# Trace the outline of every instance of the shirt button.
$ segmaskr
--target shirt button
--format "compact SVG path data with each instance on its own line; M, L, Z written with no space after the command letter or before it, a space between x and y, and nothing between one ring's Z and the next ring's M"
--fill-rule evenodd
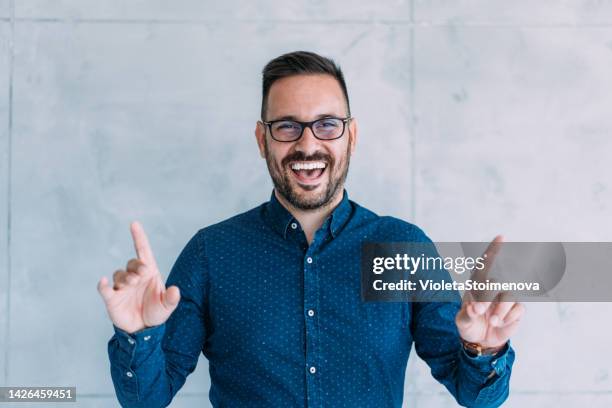
M315 313L314 310L310 309L307 313L309 314L307 315L311 317L314 316Z
M311 264L313 261L312 257L309 257L306 259L307 263Z
M129 345L130 344L132 344L132 346L135 342L132 338L128 338Z
M130 378L134 377L133 376L132 372L128 371L127 373L126 371L126 376Z
M309 370L311 374L315 374L316 372L316 368L313 366L311 366Z
M145 341L148 341L151 337L152 336L148 335L143 338Z
M297 223L293 222L292 224L291 222L291 228L295 230L296 228L297 230Z

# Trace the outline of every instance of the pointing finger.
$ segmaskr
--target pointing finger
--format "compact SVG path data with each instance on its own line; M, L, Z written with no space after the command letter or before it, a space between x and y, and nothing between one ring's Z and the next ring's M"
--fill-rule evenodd
M503 238L501 235L497 235L489 245L481 256L484 260L481 268L474 268L471 275L471 279L476 282L483 283L487 282L489 279L490 272L495 261L495 258L501 249L503 242ZM499 293L495 291L481 291L473 290L472 296L477 300L484 301L491 301Z
M130 228L133 240L136 253L139 259L146 264L151 266L155 266L155 260L148 239L140 222L135 221L131 223Z
M494 257L498 253L501 248L501 245L504 241L504 237L501 235L497 235L491 242L487 248L486 252L485 250L485 255L487 255L487 257Z
M483 282L485 281L491 268L496 256L499 252L501 248L503 242L503 238L501 235L497 235L494 239L488 246L482 256L484 259L484 267L480 269L476 269L473 275L473 279Z

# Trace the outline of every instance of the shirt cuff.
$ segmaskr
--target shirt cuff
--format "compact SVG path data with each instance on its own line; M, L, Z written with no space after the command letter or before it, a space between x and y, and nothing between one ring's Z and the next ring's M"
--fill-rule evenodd
M467 353L464 347L462 345L460 354L462 360L473 374L480 377L484 376L485 380L493 373L500 377L506 372L507 367L506 360L508 356L510 348L510 342L509 340L498 353L494 355L473 356Z
M113 326L118 343L121 348L132 356L134 351L137 347L140 354L141 351L149 351L157 346L163 338L165 331L165 323L160 325L146 328L130 334L114 325Z

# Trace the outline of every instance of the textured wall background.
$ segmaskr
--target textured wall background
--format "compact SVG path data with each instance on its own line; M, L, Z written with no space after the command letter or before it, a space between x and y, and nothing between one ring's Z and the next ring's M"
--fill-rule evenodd
M393 0L284 2L279 0L163 1L0 0L0 361L0 385L77 385L80 407L116 406L105 346L113 332L95 288L98 278L122 266L132 255L128 221L140 218L146 227L161 268L166 273L195 230L266 201L272 188L263 162L259 157L252 131L259 112L261 67L270 59L286 51L309 49L333 57L344 67L361 137L347 183L351 198L380 213L415 221L435 240L485 240L502 231L509 240L612 240L612 111L612 1ZM611 304L530 304L519 334L513 340L518 354L508 407L612 407ZM411 407L446 407L454 405L443 388L432 379L425 365L412 356L407 372L405 405ZM175 400L174 407L209 406L207 362L203 359Z

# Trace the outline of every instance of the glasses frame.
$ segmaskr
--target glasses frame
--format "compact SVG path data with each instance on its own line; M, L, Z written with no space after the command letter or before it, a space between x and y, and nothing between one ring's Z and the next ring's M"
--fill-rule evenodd
M319 140L326 141L336 140L340 138L344 135L346 128L346 124L353 118L350 116L343 118L329 116L308 122L303 122L295 120L289 119L282 119L270 121L265 121L264 122L262 118L262 123L268 127L271 136L273 140L280 142L288 143L295 142L301 139L303 135L306 128L310 128L313 136ZM328 120L329 119L334 119L341 120L343 124L342 132L337 137L329 139L327 138L319 138L315 133L313 128L313 124L320 121ZM275 123L282 122L286 122L288 121L293 122L299 124L301 127L301 131L300 135L296 138L292 140L280 140L275 138L271 126Z

